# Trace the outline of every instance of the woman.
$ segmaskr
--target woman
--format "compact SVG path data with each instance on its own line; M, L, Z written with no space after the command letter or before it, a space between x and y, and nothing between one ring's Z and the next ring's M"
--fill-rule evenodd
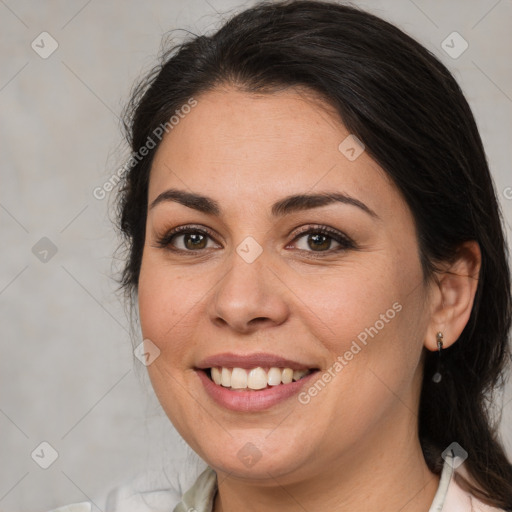
M512 467L505 454L487 406L490 392L501 383L508 355L507 338L510 326L510 278L499 210L482 144L469 106L450 72L422 46L386 21L354 8L321 1L264 2L235 16L211 37L197 37L166 54L163 64L138 87L127 113L128 138L133 152L119 197L119 220L129 251L122 281L128 296L137 301L149 376L163 409L184 439L208 465L189 491L172 502L173 511L224 512L243 510L431 511L512 510ZM126 510L119 501L112 509Z

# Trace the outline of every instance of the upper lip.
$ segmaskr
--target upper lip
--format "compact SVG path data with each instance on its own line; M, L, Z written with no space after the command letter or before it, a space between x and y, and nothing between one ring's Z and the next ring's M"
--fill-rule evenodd
M294 370L300 370L313 369L315 366L296 361L273 354L267 353L239 354L229 353L222 353L207 357L199 362L196 366L197 369L208 369L214 367L239 368L250 369L258 367L267 367L290 368Z

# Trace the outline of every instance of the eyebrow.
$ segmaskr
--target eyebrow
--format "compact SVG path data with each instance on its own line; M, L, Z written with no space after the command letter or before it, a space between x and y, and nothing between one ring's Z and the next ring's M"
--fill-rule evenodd
M363 202L346 194L330 192L322 192L313 194L300 194L287 196L273 204L271 210L272 216L279 217L298 211L316 208L335 203L341 203L357 207L372 217L379 219L378 215ZM175 202L209 215L220 216L222 211L218 202L213 199L203 195L184 191L176 189L168 189L157 196L157 198L150 203L149 210L164 202Z

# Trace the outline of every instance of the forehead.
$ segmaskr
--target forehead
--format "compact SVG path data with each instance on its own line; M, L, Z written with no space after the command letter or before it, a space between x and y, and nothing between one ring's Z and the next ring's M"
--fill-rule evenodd
M153 161L149 187L149 203L166 188L176 187L204 193L225 202L236 201L274 200L284 195L319 190L336 190L356 196L364 195L371 208L390 208L399 198L398 192L384 172L354 140L332 108L318 97L294 89L258 95L227 88L210 91L195 98L198 104L189 110L163 139Z

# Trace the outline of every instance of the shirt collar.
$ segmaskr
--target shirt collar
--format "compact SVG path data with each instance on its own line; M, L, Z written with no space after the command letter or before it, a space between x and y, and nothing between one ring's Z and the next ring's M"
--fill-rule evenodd
M173 512L212 512L215 495L217 491L217 477L215 472L209 465L199 476L191 488L183 495L182 500L174 509ZM442 512L446 497L454 472L452 458L448 455L444 463L440 479L439 485L428 512Z

